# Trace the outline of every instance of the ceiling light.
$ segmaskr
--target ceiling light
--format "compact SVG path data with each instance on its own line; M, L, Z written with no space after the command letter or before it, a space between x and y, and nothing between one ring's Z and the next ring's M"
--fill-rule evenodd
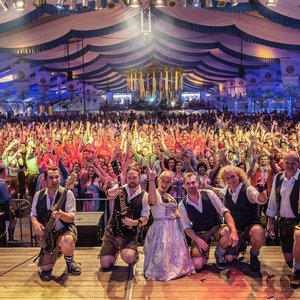
M266 5L269 6L276 6L277 4L277 0L266 0Z
M140 7L141 1L139 0L129 0L129 6L132 7Z
M167 6L167 1L165 0L154 0L153 2L152 0L152 5L155 7L163 7Z
M199 8L200 6L200 0L193 0L192 4L194 8Z
M4 11L8 11L8 6L6 2L6 0L0 0L0 5L3 9Z
M230 0L231 4L232 7L238 5L238 1L236 0Z
M26 10L25 9L25 0L14 0L13 5L15 9L15 10L20 11Z
M64 0L57 0L57 2L55 6L58 10L63 10L64 8Z

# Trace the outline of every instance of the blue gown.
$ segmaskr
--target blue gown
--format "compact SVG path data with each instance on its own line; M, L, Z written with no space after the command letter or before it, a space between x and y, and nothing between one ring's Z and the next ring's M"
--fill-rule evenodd
M147 233L144 245L145 260L144 261L144 270L145 278L149 280L160 280L165 281L191 274L195 272L194 266L190 256L189 250L185 238L184 232L181 226L181 221L176 219L176 212L177 204L174 198L168 203L164 203L159 193L157 191L158 204L150 207L154 221Z

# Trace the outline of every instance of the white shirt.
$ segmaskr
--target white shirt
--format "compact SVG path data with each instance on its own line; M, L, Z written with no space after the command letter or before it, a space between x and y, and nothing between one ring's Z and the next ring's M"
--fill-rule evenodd
M219 192L219 196L221 199L225 199L225 197L227 190L228 190L232 198L232 201L236 204L240 191L244 184L241 181L237 187L235 192L232 192L230 188L228 187L225 188L220 190ZM246 188L246 194L248 199L250 203L257 204L265 204L267 201L267 197L264 203L262 203L258 200L259 194L259 192L251 185Z
M225 212L229 212L229 210L224 206L222 202L214 192L210 190L205 190L207 193L212 204L215 208L218 214L222 217L224 216ZM192 228L191 222L189 218L184 204L183 203L183 199L179 204L178 209L181 219L182 224L184 229L191 228ZM198 211L202 213L203 211L203 206L200 191L199 192L199 198L197 203L196 204L189 199L188 194L186 197L186 202L191 205L195 207Z
M65 208L65 212L72 214L75 219L76 211L76 201L74 195L72 191L68 190ZM34 216L37 217L36 205L41 191L38 191L34 196L31 210L30 217ZM48 194L48 189L46 189L46 202L47 209L48 211L51 207L51 200ZM55 230L59 230L63 228L64 226L59 219L56 219L55 224ZM57 190L54 196L53 201L55 200L58 190Z
M287 179L285 172L283 173L281 189L280 188L281 202L280 206L280 210L278 213L278 209L276 201L276 189L275 184L276 186L276 180L277 176L282 176L282 173L274 177L273 183L269 201L268 208L266 214L270 217L274 217L278 215L282 217L289 218L295 218L295 216L292 210L290 202L290 195L292 190L294 186L295 181L297 180L300 172L299 168L294 175L289 179Z

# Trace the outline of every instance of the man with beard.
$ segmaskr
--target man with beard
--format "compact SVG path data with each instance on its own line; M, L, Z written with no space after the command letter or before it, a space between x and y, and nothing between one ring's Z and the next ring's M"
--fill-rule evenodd
M148 202L148 194L141 189L140 182L141 175L138 169L131 165L126 172L126 183L123 187L119 179L117 184L106 192L108 199L115 199L114 209L105 232L100 254L100 264L102 268L106 269L114 265L118 252L120 252L121 258L128 264L132 264L137 261L138 257L137 246L137 228L146 224L148 220L150 209ZM124 203L128 214L124 214L124 209L122 209L122 203Z
M300 173L299 168L299 164L300 160L297 151L289 151L284 158L284 163L285 171L280 173L275 176L270 197L267 211L268 221L268 229L270 233L274 235L274 218L276 217L279 222L279 235L281 242L282 251L286 262L289 266L293 266L293 273L290 279L290 283L292 287L300 287L300 205L299 188L300 184L299 177Z
M196 270L200 270L205 265L209 255L210 244L212 240L219 241L215 251L216 264L219 269L226 269L226 261L224 256L229 245L236 246L238 242L238 235L233 218L228 210L214 192L209 190L199 189L199 184L196 175L193 173L186 173L184 177L184 187L187 191L187 195L180 203L178 207L183 227L187 235L192 239L191 246L191 256ZM221 218L225 219L227 225L221 223Z

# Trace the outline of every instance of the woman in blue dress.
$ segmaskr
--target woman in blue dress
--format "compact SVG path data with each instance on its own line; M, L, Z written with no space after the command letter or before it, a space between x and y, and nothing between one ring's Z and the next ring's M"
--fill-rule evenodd
M172 174L168 171L163 171L158 178L158 187L156 190L155 183L156 174L147 167L147 172L149 183L149 201L153 218L153 223L147 233L144 245L145 260L144 261L144 268L145 278L149 280L160 280L165 281L191 274L195 272L194 267L189 252L184 233L176 213L177 209L177 201L170 195L167 192L172 183Z

